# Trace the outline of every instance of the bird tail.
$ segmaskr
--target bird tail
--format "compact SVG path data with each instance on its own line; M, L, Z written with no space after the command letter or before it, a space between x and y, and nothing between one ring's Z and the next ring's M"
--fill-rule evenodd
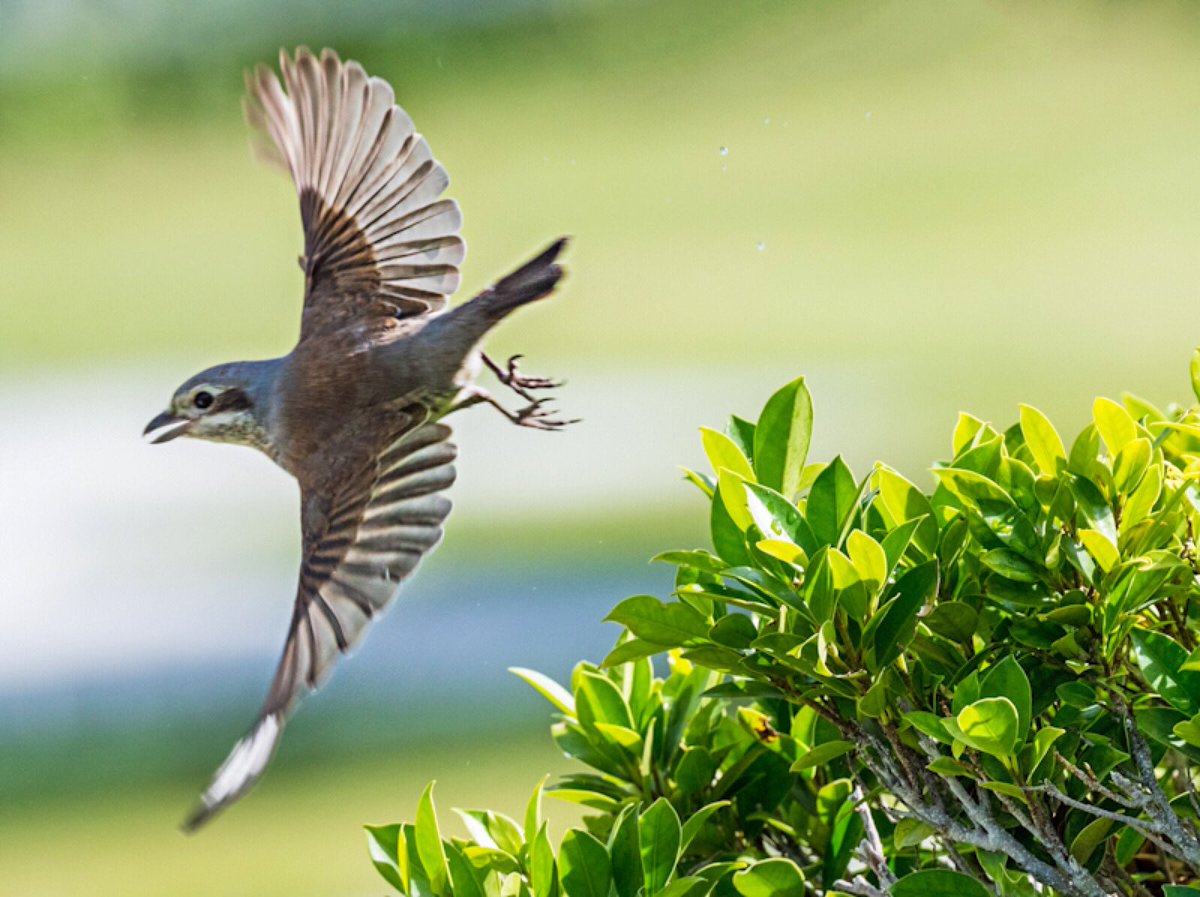
M462 308L480 312L493 323L500 320L516 308L549 295L556 287L564 275L564 269L555 262L569 240L564 237L557 240L536 257L494 284Z

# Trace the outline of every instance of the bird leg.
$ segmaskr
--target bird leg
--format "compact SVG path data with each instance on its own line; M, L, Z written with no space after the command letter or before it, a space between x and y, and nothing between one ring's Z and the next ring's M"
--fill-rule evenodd
M523 398L532 403L537 403L537 399L529 390L550 389L562 386L564 382L547 378L522 375L518 373L520 354L511 356L503 369L485 353L481 353L483 361L502 384L507 386Z
M535 398L528 405L514 411L507 408L484 389L477 387L471 387L470 391L457 401L446 413L450 413L478 404L488 404L497 410L513 423L520 426L543 430L559 430L578 420L563 420L554 417L555 411L545 406L552 398Z

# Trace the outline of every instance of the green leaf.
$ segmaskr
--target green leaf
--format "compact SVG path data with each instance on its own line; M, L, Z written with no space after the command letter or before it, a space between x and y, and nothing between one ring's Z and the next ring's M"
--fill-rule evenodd
M928 824L913 818L902 818L897 824L893 834L893 845L900 850L916 846L936 833L936 829Z
M952 438L952 449L955 456L957 456L970 447L976 436L987 424L980 419L966 412L960 412L956 424Z
M744 533L755 523L748 506L745 486L746 480L740 476L727 469L722 469L718 475L718 495L730 518L739 530Z
M855 569L870 594L876 593L887 579L889 568L887 556L881 544L861 530L856 529L851 532L846 543L847 552Z
M935 559L910 569L897 580L895 587L895 596L881 609L873 620L873 649L875 670L881 669L892 662L915 633L918 615L924 604L932 598L936 592L938 580L938 564Z
M980 698L1004 697L1011 701L1018 715L1018 722L1016 744L1023 743L1029 731L1032 717L1032 689L1028 678L1023 669L1013 656L1009 655L989 669L980 680Z
M554 897L557 891L556 861L553 849L548 835L547 824L543 822L539 828L536 835L530 842L529 882L536 897Z
M979 787L989 791L1009 797L1024 803L1028 804L1028 798L1025 792L1019 787L1009 782L992 781L980 782Z
M750 618L745 614L737 612L731 612L719 618L709 633L710 639L718 644L738 650L746 650L758 636L758 632Z
M629 730L633 728L632 714L624 697L614 683L604 676L589 672L582 672L576 680L575 692L577 715L580 725L585 728L593 728L598 724L603 723Z
M711 883L703 878L696 876L689 876L676 880L652 897L704 897L712 887Z
M1194 394L1200 401L1200 347L1193 352L1190 364L1190 377Z
M942 776L954 776L971 778L975 777L974 773L964 764L950 757L942 756L930 762L926 767L929 771Z
M1163 471L1161 465L1152 465L1147 470L1133 492L1126 501L1121 521L1121 531L1126 532L1134 525L1143 520L1153 509L1162 491Z
M691 606L677 602L665 604L650 595L639 595L623 600L605 619L625 626L638 638L650 643L668 647L678 647L707 641L710 625L709 621Z
M541 813L541 802L544 786L550 775L546 774L536 785L527 804L524 819L524 837L527 843L531 843L542 826L543 821Z
M616 645L600 664L604 668L610 668L620 666L624 664L661 653L667 649L663 646L637 638L627 638L626 640Z
M809 493L806 508L806 517L815 537L821 544L836 546L843 525L854 509L859 489L851 472L839 454L818 476Z
M454 845L448 843L445 847L448 864L453 897L485 897L485 892L474 868Z
M1046 415L1033 406L1022 404L1020 408L1020 425L1025 441L1040 471L1045 474L1056 475L1060 466L1066 466L1066 454L1062 440Z
M608 853L603 843L585 831L572 829L564 836L559 853L559 882L566 897L607 897L612 881L612 872Z
M835 759L844 755L855 749L855 745L851 742L839 740L833 740L815 747L793 763L790 771L794 773L818 766L823 766Z
M952 736L972 748L1001 759L1011 756L1017 743L1019 719L1014 703L1006 697L981 698L965 707L953 721L954 727L946 725ZM952 721L943 719L944 726Z
M1105 573L1113 569L1119 562L1120 558L1116 545L1105 534L1093 529L1082 528L1078 532L1078 538L1081 543Z
M400 892L408 893L408 884L406 870L406 848L400 824L381 826L364 826L367 833L369 854L374 865L382 877Z
M987 568L1005 578L1016 582L1029 583L1038 582L1043 578L1044 568L1030 561L1011 549L1005 548L997 548L980 553L980 560Z
M615 823L609 841L614 890L617 897L637 897L643 888L644 880L639 833L638 806L626 806Z
M1200 893L1200 887L1194 886L1170 885L1163 886L1163 897L1197 897ZM1195 375L1193 375L1193 383L1195 383ZM1195 367L1195 361L1192 366Z
M562 712L570 716L575 716L574 698L566 689L548 677L540 673L529 669L517 667L509 667L508 671L519 677L533 687Z
M745 457L753 463L755 424L732 414L725 428L726 434L730 437Z
M751 866L736 873L732 879L734 887L742 897L805 897L806 893L803 875L798 867L791 860L783 858L774 858L755 863Z
M879 491L879 501L890 517L893 526L924 517L933 517L933 509L927 497L913 484L896 471L880 464L873 474L876 486Z
M942 719L933 713L925 711L911 711L903 714L902 719L918 731L931 738L944 744L952 744L952 738L947 732Z
M969 605L961 602L943 601L936 604L932 611L922 618L922 622L933 632L960 644L965 643L969 644L976 631L978 623L978 613Z
M807 555L815 552L820 546L803 516L793 503L779 492L760 484L744 482L745 502L754 523L767 539L788 541L802 548Z
M686 853L691 844L702 830L705 824L712 815L721 809L731 805L729 800L721 800L708 804L689 816L687 820L682 827L681 845L680 849L682 853Z
M746 546L744 533L731 516L722 497L717 493L712 499L710 507L710 535L715 553L724 561L732 566L748 566L751 562L751 558Z
M681 793L687 795L695 794L706 788L710 787L718 765L708 750L703 747L692 747L684 751L675 770L674 778Z
M1099 397L1094 401L1093 416L1096 426L1107 448L1110 458L1115 458L1124 447L1138 437L1137 424L1123 406L1107 398Z
M655 894L665 886L673 873L678 860L682 836L679 818L670 803L661 796L641 815L639 826L641 853L645 884L647 894Z
M1117 531L1112 509L1097 486L1090 480L1082 476L1076 475L1070 478L1069 487L1078 507L1091 528L1099 532L1116 546L1117 543Z
M811 397L802 376L778 390L765 404L756 426L754 436L754 458L758 480L789 498L794 499L799 495L801 478L811 439L813 413Z
M1150 685L1172 706L1190 716L1200 712L1200 673L1181 669L1188 659L1187 651L1166 635L1136 626L1131 633L1131 641L1138 664Z
M415 825L415 834L417 854L436 894L444 893L449 889L450 873L447 859L439 829L437 818L432 796L435 782L429 782L418 803Z
M1082 864L1087 864L1095 852L1109 836L1115 823L1109 819L1098 818L1093 820L1081 829L1071 842L1069 849L1071 856Z
M932 869L914 872L904 876L892 886L890 893L891 897L992 897L991 892L977 880L961 873L943 869Z
M1010 495L998 484L986 476L971 469L948 468L936 468L932 471L944 487L965 506L972 508L978 508L980 501L993 502L1015 507L1015 503Z
M719 475L722 468L748 480L753 480L755 477L749 461L730 437L713 429L700 427L703 447L714 473Z
M705 572L719 575L728 569L728 564L712 554L702 550L686 551L677 550L664 552L652 557L651 562L673 564L679 566L686 566Z

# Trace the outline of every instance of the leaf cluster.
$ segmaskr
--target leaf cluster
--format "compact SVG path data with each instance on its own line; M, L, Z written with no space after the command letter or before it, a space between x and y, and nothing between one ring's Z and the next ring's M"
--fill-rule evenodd
M1200 893L1195 765L1200 762L1200 597L1194 536L1200 513L1200 415L1194 407L1159 409L1135 396L1095 401L1092 421L1067 445L1045 414L1028 405L1006 430L963 413L953 430L948 459L932 467L932 487L923 489L883 463L859 479L841 458L810 462L813 404L802 377L774 393L755 422L733 417L725 429L700 433L712 471L686 471L705 498L712 548L666 552L655 559L677 568L669 600L639 594L619 603L609 616L624 632L602 665L579 664L566 688L526 669L516 671L556 706L556 745L586 766L546 790L589 809L583 828L569 832L555 852L538 817L539 785L523 827L492 813L466 814L472 841L441 840L430 801L424 800L415 825L371 830L375 863L402 894L606 897L808 895L1132 895ZM666 655L665 676L654 671L657 655Z

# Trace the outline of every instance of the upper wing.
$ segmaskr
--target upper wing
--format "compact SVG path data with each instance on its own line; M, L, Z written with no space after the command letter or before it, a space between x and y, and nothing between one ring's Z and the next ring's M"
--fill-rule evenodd
M395 104L392 88L379 78L368 77L358 62L341 62L334 51L325 48L318 58L302 47L293 59L281 50L280 65L287 90L264 64L247 73L246 116L253 128L270 139L256 144L261 156L289 171L299 192L306 250L301 262L306 274L304 328L309 331L346 318L410 316L440 310L460 283L459 265L465 256L465 244L459 233L462 218L456 202L439 198L450 180L407 114Z
M318 687L341 654L352 647L373 617L391 602L400 583L442 537L442 525L452 506L442 493L454 482L456 447L448 441L451 429L441 423L424 423L409 428L384 448L373 464L326 505L319 497L305 496L305 549L293 618L275 677L255 725L235 746L202 797L202 804L183 826L191 831L248 791L263 774L275 750L290 712L305 693Z

